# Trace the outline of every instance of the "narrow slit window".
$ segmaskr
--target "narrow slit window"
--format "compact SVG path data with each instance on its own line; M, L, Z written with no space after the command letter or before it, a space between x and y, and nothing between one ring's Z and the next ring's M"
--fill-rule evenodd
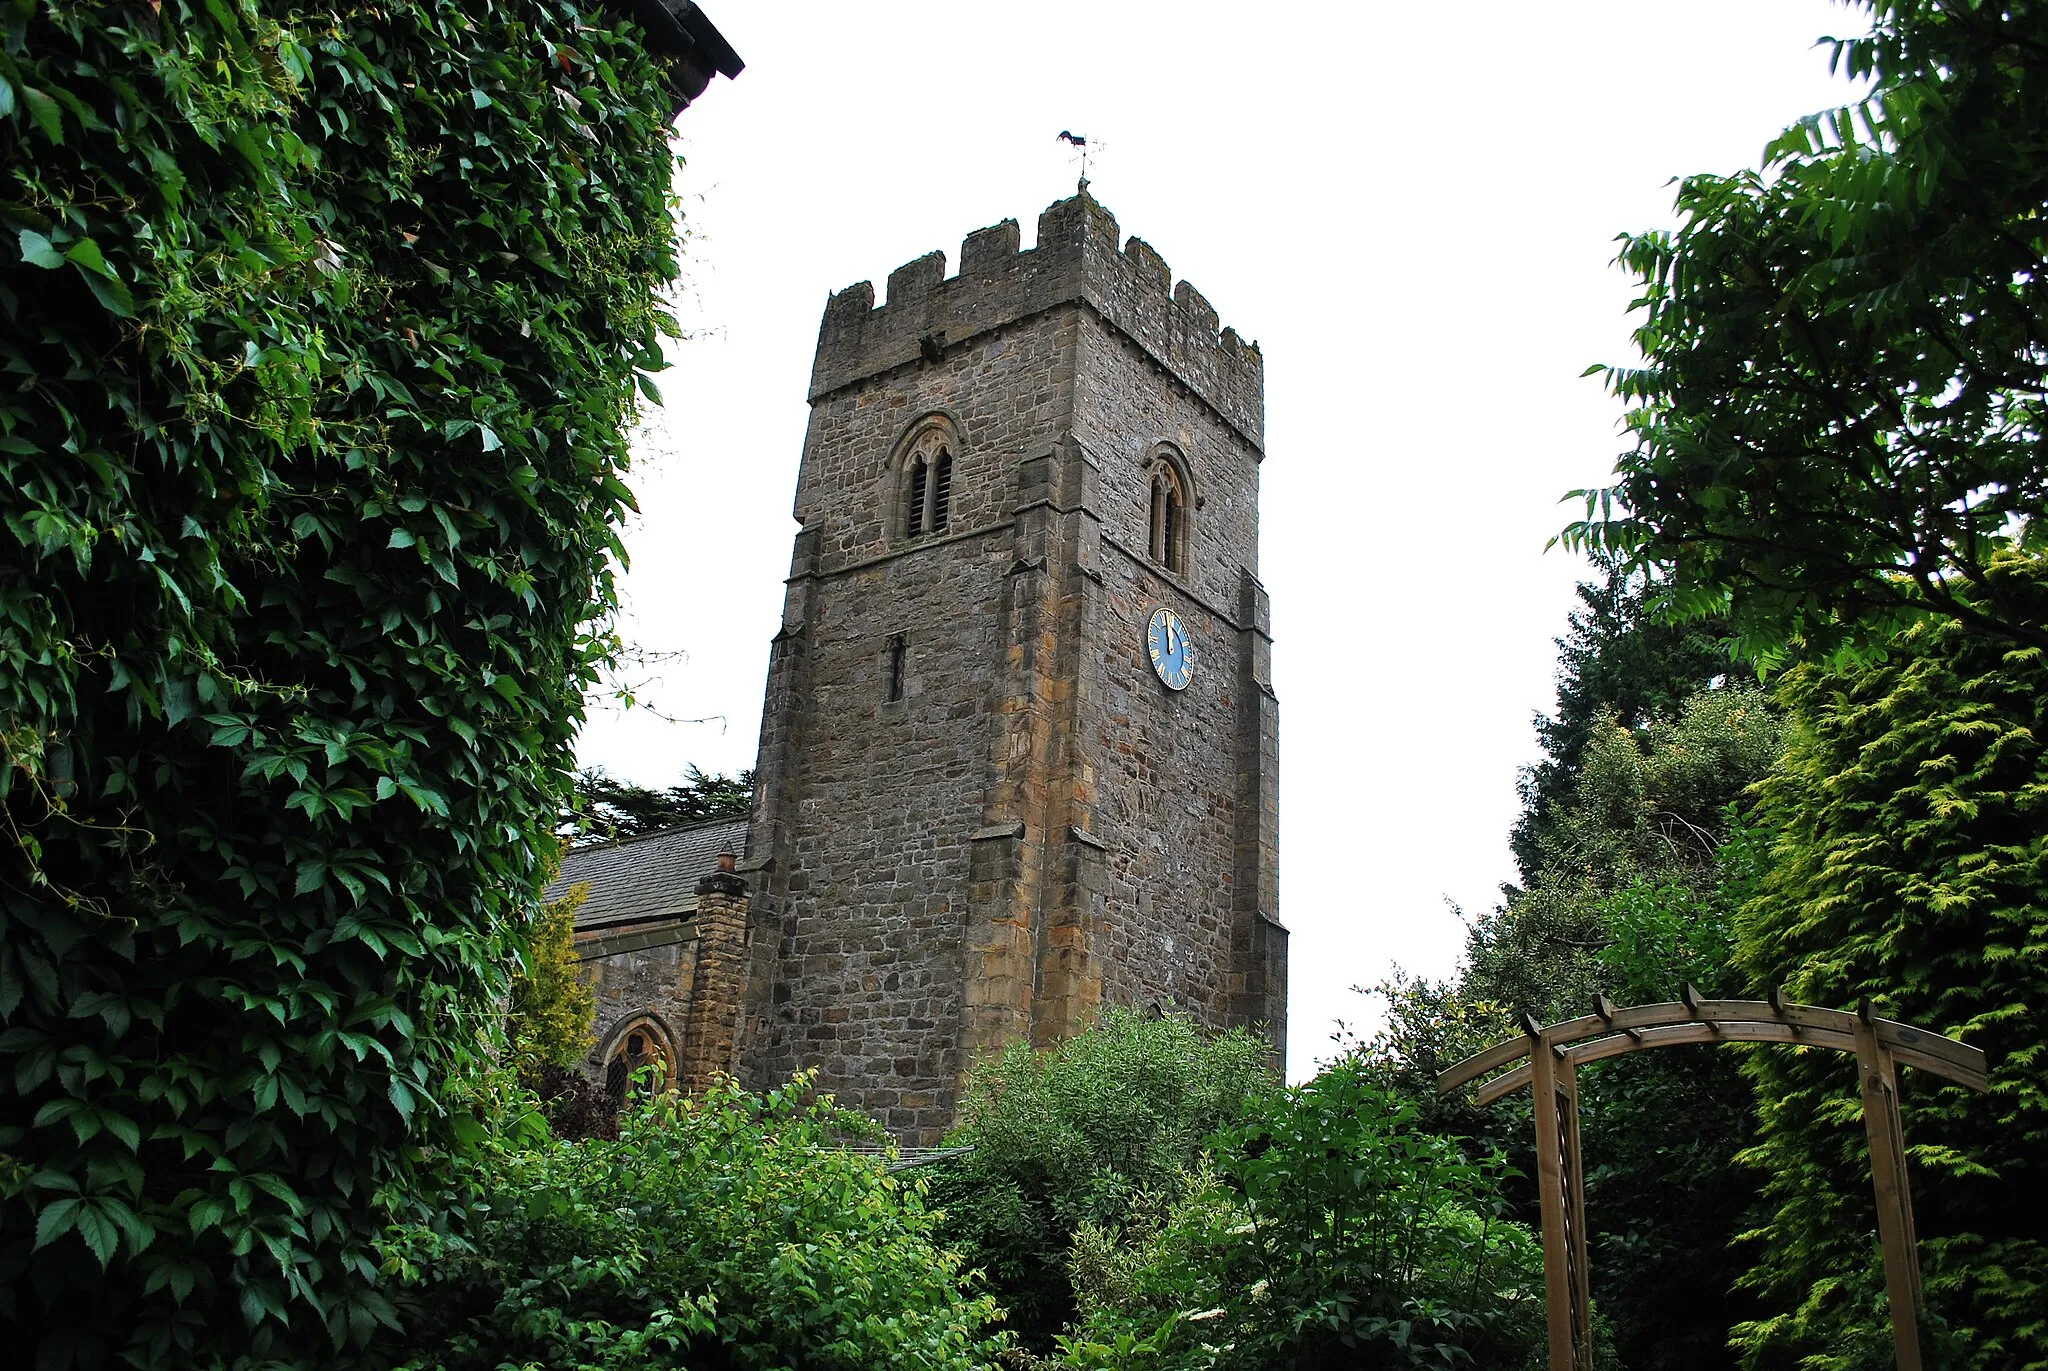
M907 661L907 640L905 635L899 634L889 638L887 654L887 701L900 702L904 697L905 680Z

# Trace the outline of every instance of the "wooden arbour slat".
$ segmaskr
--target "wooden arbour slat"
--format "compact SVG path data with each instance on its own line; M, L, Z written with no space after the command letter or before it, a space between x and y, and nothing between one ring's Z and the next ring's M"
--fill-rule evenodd
M1875 1016L1867 1000L1856 1013L1788 1002L1775 991L1764 1001L1706 999L1688 984L1680 1001L1619 1008L1600 995L1593 1014L1545 1026L1525 1015L1525 1033L1473 1055L1437 1076L1440 1094L1492 1075L1477 1090L1478 1103L1488 1105L1526 1086L1536 1097L1537 1177L1542 1213L1550 1371L1592 1371L1594 1364L1576 1073L1581 1066L1646 1049L1740 1041L1823 1048L1857 1056L1898 1371L1921 1371L1918 1319L1921 1290L1895 1071L1904 1064L1978 1091L1989 1090L1988 1063L1981 1050L1917 1027Z
M1855 1054L1856 1034L1827 1028L1803 1028L1788 1024L1719 1020L1713 1023L1690 1023L1639 1029L1633 1038L1624 1033L1591 1040L1557 1050L1562 1058L1578 1067L1640 1050L1674 1046L1743 1041L1822 1047ZM1988 1079L1982 1071L1969 1071L1937 1056L1914 1049L1894 1048L1891 1054L1899 1064L1911 1066L1977 1090L1988 1090ZM1532 1068L1527 1063L1484 1083L1475 1094L1478 1104L1488 1105L1530 1084Z
M1698 999L1691 1005L1681 1002L1657 1003L1615 1010L1609 1020L1593 1014L1544 1026L1543 1037L1551 1046L1563 1046L1612 1033L1704 1022L1782 1024L1798 1028L1827 1029L1854 1036L1862 1020L1855 1013L1784 1002ZM1984 1089L1985 1061L1983 1051L1905 1023L1879 1018L1875 1022L1880 1041L1901 1056L1909 1051L1930 1059L1924 1068L1976 1089ZM1526 1036L1508 1039L1449 1068L1437 1077L1438 1092L1445 1093L1528 1055L1531 1039Z

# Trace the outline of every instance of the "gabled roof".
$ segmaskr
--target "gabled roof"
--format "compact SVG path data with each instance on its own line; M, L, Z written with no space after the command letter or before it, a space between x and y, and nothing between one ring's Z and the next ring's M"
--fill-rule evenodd
M589 885L589 895L575 916L578 929L685 914L695 910L697 881L717 869L719 854L744 854L748 825L744 818L681 826L602 845L572 849L565 854L561 870L544 894L554 900L580 882Z

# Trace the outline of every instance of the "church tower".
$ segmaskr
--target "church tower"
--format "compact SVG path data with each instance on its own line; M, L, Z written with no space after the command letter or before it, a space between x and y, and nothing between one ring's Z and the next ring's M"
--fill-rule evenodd
M752 888L740 1074L757 1086L814 1066L820 1088L882 1120L906 1143L929 1144L947 1127L972 1060L1014 1042L1053 1043L1115 1003L1189 1014L1210 1027L1253 1026L1283 1050L1287 940L1277 907L1277 705L1271 686L1268 598L1256 577L1263 360L1141 239L1121 243L1116 219L1083 191L1046 209L1028 252L1013 219L967 236L954 277L936 252L892 272L881 306L866 281L830 297L820 329L794 513L799 522L782 624L772 646L745 874Z

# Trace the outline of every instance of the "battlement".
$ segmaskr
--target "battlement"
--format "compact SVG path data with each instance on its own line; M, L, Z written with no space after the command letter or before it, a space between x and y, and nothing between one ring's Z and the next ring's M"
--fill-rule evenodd
M1215 308L1185 279L1175 286L1168 263L1148 244L1134 236L1120 246L1117 218L1084 190L1041 213L1036 247L1021 251L1019 224L1010 219L967 235L961 246L959 275L947 278L945 253L933 252L898 267L887 279L887 299L878 307L872 282L863 281L830 296L823 316L810 391L811 400L1006 324L1064 304L1085 303L1102 315L1223 416L1252 446L1263 451L1263 360L1257 345L1220 326Z

